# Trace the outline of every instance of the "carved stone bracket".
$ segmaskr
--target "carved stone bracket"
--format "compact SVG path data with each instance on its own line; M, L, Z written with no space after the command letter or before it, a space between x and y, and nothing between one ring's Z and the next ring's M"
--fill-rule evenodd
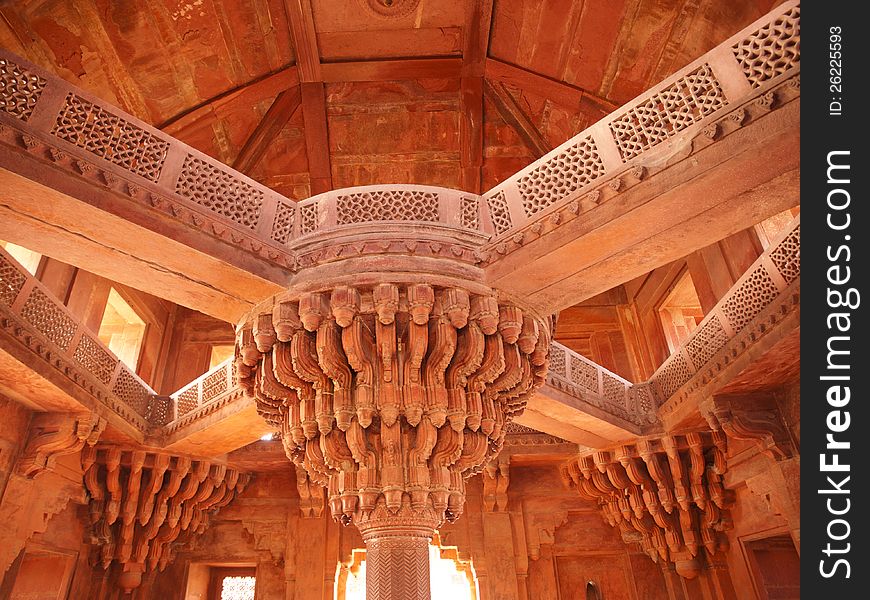
M323 486L319 485L310 479L308 475L302 467L296 465L296 486L300 498L299 502L300 510L303 518L321 518L325 503L325 492Z
M562 507L544 512L526 513L524 520L526 545L529 557L533 560L538 560L541 556L541 547L547 544L551 545L555 543L555 534L557 529L568 522L568 510Z
M239 329L236 366L240 385L257 400L258 411L281 432L287 455L306 472L311 482L328 487L331 514L347 523L374 509L381 498L391 510L397 510L407 495L415 509L432 506L447 520L458 518L464 506L464 480L480 471L501 449L509 421L523 410L528 396L544 381L551 326L512 305L459 287L439 288L425 284L381 283L365 289L339 285L328 292L303 293L295 300L278 301L266 311L255 312Z
M717 396L705 402L699 408L713 429L723 431L731 438L739 440L748 440L754 442L765 455L776 461L780 461L794 456L794 448L775 402L771 399L754 397L750 398Z
M484 509L489 512L503 512L507 510L508 501L507 490L509 485L510 475L509 470L510 456L501 455L498 459L493 460L488 463L484 469L483 474L483 499Z
M678 574L685 578L695 578L704 566L704 555L713 556L727 548L727 539L723 532L731 527L729 507L734 503L734 493L723 487L723 478L726 468L726 437L719 431L701 431L690 433L643 439L611 450L585 454L563 466L562 473L567 483L583 497L597 502L604 518L611 526L619 528L625 541L636 543L654 560L672 563Z
M138 450L125 450L116 446L86 446L82 453L85 486L90 497L89 503L90 541L96 548L93 561L106 569L114 562L120 564L119 586L128 591L140 586L144 571L162 570L174 557L175 548L203 533L208 526L209 516L232 501L246 487L250 475L217 464Z
M283 567L287 542L286 522L284 520L272 521L250 520L242 520L242 526L249 535L255 549L268 552L268 557L275 566Z
M18 461L17 468L20 475L31 479L52 468L58 456L79 452L86 444L93 447L106 426L106 420L93 413L82 415L71 415L64 413L42 413L34 416L26 445Z

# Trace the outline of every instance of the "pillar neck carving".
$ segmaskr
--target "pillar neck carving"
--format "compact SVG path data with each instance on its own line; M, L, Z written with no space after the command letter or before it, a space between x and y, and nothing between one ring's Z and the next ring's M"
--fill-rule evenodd
M173 558L176 547L203 533L209 524L209 516L230 503L246 486L250 478L248 474L206 461L136 450L124 450L118 446L85 446L81 456L85 486L89 496L88 508L91 544L95 545L93 562L107 569L114 563L120 564L119 586L128 591L139 586L144 572L164 569Z
M678 574L685 578L696 578L705 563L705 556L712 557L726 549L728 542L723 532L732 527L729 507L734 503L734 493L724 488L724 475L727 468L725 435L718 431L701 431L690 433L643 439L614 449L583 455L562 466L563 479L583 497L597 502L606 522L620 530L624 541L639 544L642 550L656 562L673 564Z
M338 286L328 290L281 297L255 311L238 328L236 369L240 385L256 399L259 414L281 431L287 455L306 472L312 482L326 486L331 514L346 523L364 518L381 503L395 513L407 502L415 511L435 510L439 522L459 518L465 500L465 479L479 472L501 450L508 423L524 409L527 399L543 381L547 366L551 324L491 295L459 287L440 288L421 283L381 283L366 287Z

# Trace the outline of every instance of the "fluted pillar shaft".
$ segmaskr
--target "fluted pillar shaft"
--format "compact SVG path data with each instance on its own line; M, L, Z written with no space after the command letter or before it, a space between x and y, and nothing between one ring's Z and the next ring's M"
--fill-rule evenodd
M366 540L366 600L431 600L430 583L429 547L431 536L409 535L400 529L395 532L383 532Z
M366 546L366 580L367 600L431 600L430 583L429 545L439 522L436 511L428 506L414 509L406 501L397 511L391 511L382 502L368 514L357 514L355 520Z

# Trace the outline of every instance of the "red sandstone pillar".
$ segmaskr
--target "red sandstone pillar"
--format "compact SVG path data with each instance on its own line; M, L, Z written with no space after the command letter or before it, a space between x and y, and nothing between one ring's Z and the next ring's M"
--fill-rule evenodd
M366 544L366 600L431 600L430 584L429 545L439 521L434 510L428 507L417 511L405 504L393 514L382 502L368 515L360 515L356 523Z

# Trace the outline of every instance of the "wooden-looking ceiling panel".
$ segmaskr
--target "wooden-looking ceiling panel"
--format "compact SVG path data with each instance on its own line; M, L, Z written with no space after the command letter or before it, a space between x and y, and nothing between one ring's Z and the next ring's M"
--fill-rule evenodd
M309 197L311 194L308 171L308 161L304 136L302 110L297 110L288 122L273 139L264 154L250 174L251 177L286 197L299 200Z
M567 53L564 70L560 75L563 80L583 89L599 93L603 75L613 52L624 19L627 6L634 4L631 0L585 0L579 15L579 20Z
M214 158L227 164L232 164L248 137L254 130L275 99L271 97L257 101L253 104L243 103L234 103L223 107L219 115L212 113L205 115L197 121L195 125L173 133L177 139Z
M280 0L162 0L157 2L98 0L50 0L31 3L13 3L4 7L0 38L4 46L23 53L28 59L47 67L66 79L150 123L158 124L204 101L294 62L285 14Z
M767 13L775 6L781 3L781 0L758 0L754 2L722 2L718 0L703 0L688 4L678 17L677 24L653 76L653 81L660 81L701 55L707 52L742 28Z
M584 129L606 116L607 111L594 102L584 102L582 98L578 105L571 107L565 107L560 104L526 89L508 87L509 92L514 99L517 105L535 126L548 144L548 151L563 143Z
M137 83L131 77L127 66L122 62L123 52L120 56L110 40L94 3L87 0L67 2L60 0L51 0L37 3L13 3L2 7L3 25L18 42L9 48L24 47L24 56L48 68L72 83L83 87L104 99L145 120L150 120L151 116L143 94ZM151 44L159 49L162 44L155 41Z
M560 78L563 59L568 46L568 38L574 24L575 16L581 9L582 5L571 0L504 0L496 3L494 8L490 47L490 56L503 61L520 66L551 78Z
M459 141L458 80L421 80L417 81L331 84L327 86L327 107L334 188L379 183L406 183L456 186L458 181Z
M649 87L655 70L680 14L685 6L697 2L697 0L639 0L627 8L625 17L616 45L603 75L603 80L598 92L603 96L620 104L629 101Z
M393 0L389 6L385 6L384 0L311 0L317 34L343 32L378 32L385 30L444 28L459 27L463 24L465 0ZM372 5L381 5L378 12L369 7Z
M484 104L484 145L481 183L484 190L490 189L535 160L532 150L527 146L514 127L504 121L490 99L485 97Z
M317 35L319 49L324 62L337 61L382 59L393 58L457 56L461 54L462 44L462 29L458 27L443 27L387 30L379 31L375 34L365 31L348 31L321 33Z
M216 29L222 37L222 47L219 52L230 60L220 66L231 74L231 84L221 89L212 89L200 96L203 101L220 93L263 75L288 64L286 53L290 47L288 22L282 6L260 7L261 0L211 0L213 8L209 16L214 21L211 26ZM279 49L277 40L272 31L282 28L283 49ZM180 0L163 0L169 3L176 3ZM202 0L204 6L210 1ZM283 53L285 60L280 60Z

